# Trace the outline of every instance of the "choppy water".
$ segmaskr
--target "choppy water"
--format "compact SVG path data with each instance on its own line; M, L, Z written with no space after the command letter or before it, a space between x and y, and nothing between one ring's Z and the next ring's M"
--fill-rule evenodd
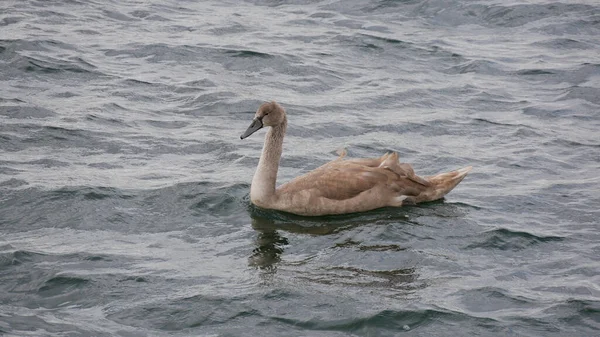
M394 0L306 1L9 1L3 0L0 7L0 335L21 336L600 336L600 4L596 1ZM377 156L394 149L421 174L431 174L473 164L474 170L444 201L399 209L384 209L358 215L310 219L260 211L249 205L249 185L261 148L263 131L242 142L239 138L260 103L273 98L287 107L290 123L279 178L282 182L332 159L342 146L354 157Z

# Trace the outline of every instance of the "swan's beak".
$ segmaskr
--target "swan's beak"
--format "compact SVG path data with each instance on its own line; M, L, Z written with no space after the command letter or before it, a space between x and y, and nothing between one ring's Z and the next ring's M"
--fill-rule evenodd
M263 124L261 119L257 117L255 118L254 118L251 124L247 129L240 137L240 139L242 139L246 138L255 132L263 127Z

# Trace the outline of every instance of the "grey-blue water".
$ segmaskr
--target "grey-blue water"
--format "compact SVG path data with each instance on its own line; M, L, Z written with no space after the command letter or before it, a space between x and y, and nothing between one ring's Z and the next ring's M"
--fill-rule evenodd
M53 1L0 1L0 336L600 336L600 2L593 0L554 1L536 0L357 0L289 1L61 0ZM362 214L312 219L258 210L249 203L249 188L262 145L264 130L243 141L239 139L260 103L275 99L288 109L289 124L279 176L281 183L335 158L337 149L346 147L350 157L375 157L393 149L420 174L427 175L473 165L474 171L443 201L397 209L382 209Z

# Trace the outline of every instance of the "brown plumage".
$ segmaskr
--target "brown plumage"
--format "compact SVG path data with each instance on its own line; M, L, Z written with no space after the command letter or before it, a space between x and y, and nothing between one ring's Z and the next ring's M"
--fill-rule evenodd
M252 182L250 195L253 203L262 208L279 210L302 215L311 216L360 212L388 206L398 207L404 205L440 199L457 185L472 168L468 167L459 170L424 178L416 175L411 165L399 162L397 152L388 153L379 158L365 159L345 159L345 151L336 159L316 169L275 188L277 174L287 122L285 111L277 102L269 102L260 106L251 125L241 138L245 138L265 126L271 127L266 136L262 154Z

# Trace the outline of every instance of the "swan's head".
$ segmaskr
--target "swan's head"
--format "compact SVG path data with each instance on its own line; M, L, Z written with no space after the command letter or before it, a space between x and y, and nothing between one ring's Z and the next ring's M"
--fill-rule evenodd
M239 138L243 139L249 136L260 129L266 126L276 126L284 123L285 119L285 110L279 104L274 101L271 102L263 103L258 109L253 120L251 124L248 128Z

